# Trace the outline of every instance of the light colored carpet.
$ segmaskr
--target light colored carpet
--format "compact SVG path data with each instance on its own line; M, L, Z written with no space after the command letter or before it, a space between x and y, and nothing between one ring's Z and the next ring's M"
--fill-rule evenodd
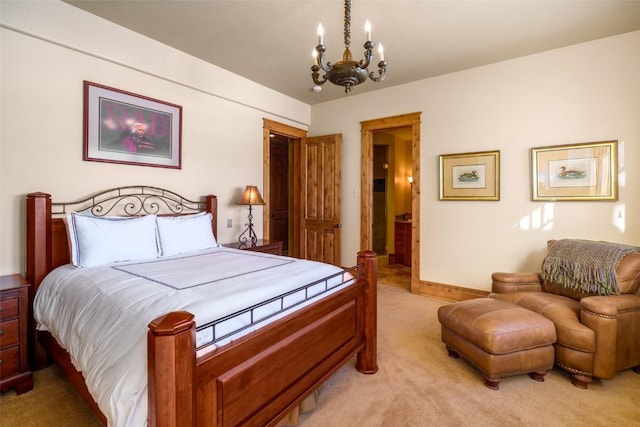
M0 399L0 426L5 427L98 427L102 425L98 418L93 414L89 408L77 394L70 384L62 375L57 366L53 365L45 369L34 372L34 389L18 396L13 390L3 393Z
M544 382L536 382L527 375L504 378L500 384L500 390L494 391L485 387L478 371L462 359L450 359L440 339L440 325L437 319L437 307L448 303L408 293L402 286L387 286L385 278L380 278L378 290L379 321L378 358L379 371L374 375L364 375L357 372L353 363L342 368L322 388L318 405L313 412L303 415L301 426L308 427L340 426L346 427L459 426L640 426L640 376L631 370L621 372L612 380L606 381L595 379L588 390L581 390L573 386L567 373L557 367L548 373Z
M640 376L629 370L619 373L614 380L603 381L596 379L586 391L573 386L568 375L560 369L553 369L541 384L524 375L502 379L498 392L486 388L479 373L463 359L450 359L440 339L440 327L437 317L437 308L447 302L409 294L405 268L381 266L379 277L379 295L378 373L371 375L360 374L354 368L355 360L338 371L321 389L318 405L313 411L301 417L301 427L338 427L469 426L640 426ZM13 391L5 392L0 400L0 426L52 426L91 427L100 425L54 366L35 373L35 389L18 397Z

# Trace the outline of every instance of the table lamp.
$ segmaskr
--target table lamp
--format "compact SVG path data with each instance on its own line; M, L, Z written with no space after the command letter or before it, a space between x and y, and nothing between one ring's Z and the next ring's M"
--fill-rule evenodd
M248 221L247 228L242 233L239 238L239 242L245 246L249 240L251 242L251 246L255 246L257 242L257 237L253 229L252 218L253 220L252 211L252 205L265 205L265 203L257 187L258 186L246 186L246 187L241 197L237 203L239 205L248 205L249 207Z

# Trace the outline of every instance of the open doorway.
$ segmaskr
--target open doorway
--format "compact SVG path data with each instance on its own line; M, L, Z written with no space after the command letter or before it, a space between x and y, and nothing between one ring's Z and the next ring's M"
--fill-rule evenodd
M411 127L401 127L373 132L373 177L374 181L373 190L373 249L379 256L379 263L408 267L408 269L397 269L410 275L411 260L412 186L412 140Z
M407 223L410 230L410 241L404 245L408 252L406 256L410 259L411 277L411 292L419 295L420 289L419 279L420 275L420 247L419 242L420 228L420 128L421 112L389 117L361 122L361 245L361 249L372 249L374 238L373 228L374 218L374 140L376 134L381 134L399 132L407 132L410 147L409 151L411 160L410 175L408 167L404 172L410 195L410 212L400 214L406 219L412 219ZM394 208L394 227L396 222ZM393 247L397 257L397 248Z
M389 145L384 143L376 143L374 135L374 150L373 171L374 175L373 194L373 237L372 250L378 254L378 257L383 257L389 254L389 251L394 252L390 244L394 241L389 235L388 218L390 210L389 203L393 196L390 186L392 182L391 172L389 168Z
M263 234L266 239L283 241L283 253L296 258L300 252L299 242L300 218L300 182L299 178L300 170L299 158L301 142L307 135L307 131L263 118L263 156L264 160L263 175L263 197L267 203L263 210Z
M293 155L295 140L286 136L273 133L270 136L270 163L269 167L270 173L270 191L268 203L270 207L269 230L269 240L280 241L283 243L282 248L283 255L289 255L289 244L290 238L293 238L293 205Z

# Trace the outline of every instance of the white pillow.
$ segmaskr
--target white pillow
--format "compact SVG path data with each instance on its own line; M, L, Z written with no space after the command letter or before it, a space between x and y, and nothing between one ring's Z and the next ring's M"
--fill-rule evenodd
M211 223L212 217L211 213L203 212L198 214L174 216L161 216L157 217L157 223L159 239L161 251L161 256L169 256L217 247L218 245L214 236Z
M157 258L159 254L157 236L156 215L150 215L135 217L99 217L73 212L68 215L67 224L71 249L71 260L73 265L80 267L88 267L104 265L122 261L137 261Z

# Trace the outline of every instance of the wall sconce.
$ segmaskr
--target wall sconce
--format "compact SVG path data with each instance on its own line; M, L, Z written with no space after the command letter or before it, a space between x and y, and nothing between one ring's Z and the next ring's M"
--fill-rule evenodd
M252 211L252 205L266 205L257 187L255 186L246 186L246 187L241 197L237 203L239 205L248 205L249 207L248 221L247 228L242 233L239 238L240 245L247 245L247 241L251 241L251 246L255 246L257 242L257 237L253 229L252 218L253 220Z
M412 176L408 176L407 179L411 186L413 185L413 178Z

